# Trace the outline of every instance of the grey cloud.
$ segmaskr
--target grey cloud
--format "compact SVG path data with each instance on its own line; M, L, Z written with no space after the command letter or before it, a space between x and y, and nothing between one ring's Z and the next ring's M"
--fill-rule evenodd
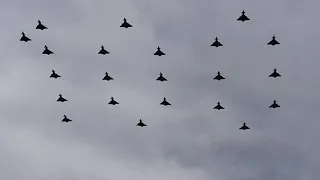
M316 138L318 134L317 108L319 99L318 93L317 42L318 33L316 1L297 2L279 1L266 2L202 1L114 1L97 1L41 1L24 2L20 1L4 2L0 18L4 23L0 33L5 35L0 44L2 57L0 62L1 104L0 108L3 146L2 151L0 178L14 180L23 178L44 180L59 179L126 179L130 178L149 179L272 179L314 179L319 176L316 170L319 160ZM235 20L244 9L252 20L247 23L240 23ZM265 45L275 33L281 44L275 47L269 47ZM48 28L47 32L35 30L36 22L39 17ZM25 44L18 41L22 29L33 41ZM277 67L283 76L278 79L271 79L267 76ZM216 35L225 46L219 48L209 47ZM48 79L52 67L63 77L58 80ZM119 27L124 17L133 25L133 29L123 29ZM212 79L218 70L226 77L225 81L217 82ZM45 44L56 53L51 56L41 55ZM70 101L64 104L56 104L59 92ZM153 55L159 45L168 56L157 57ZM274 99L278 100L282 108L273 110L268 108ZM103 56L97 54L102 44L112 54ZM243 132L237 130L245 120L252 130ZM155 82L160 71L169 81L165 83ZM111 82L101 81L106 71L116 80ZM226 109L218 112L212 109L219 100ZM148 126L142 129L134 126L141 117ZM172 107L163 107L159 105L165 95ZM112 96L121 104L112 107L107 104ZM74 122L67 124L61 123L64 113ZM14 135L15 130L27 144L20 143ZM27 153L25 147L29 142L32 146Z

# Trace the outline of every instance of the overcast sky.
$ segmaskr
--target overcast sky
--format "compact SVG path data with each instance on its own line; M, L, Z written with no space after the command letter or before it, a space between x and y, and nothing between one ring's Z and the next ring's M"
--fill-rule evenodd
M200 180L315 180L320 178L319 112L320 102L319 45L319 3L315 0L268 0L163 0L159 1L139 0L5 0L0 3L0 46L0 180ZM251 20L246 22L236 21L243 9ZM274 34L279 42L278 46L266 46ZM216 36L224 46L218 48L210 47ZM32 41L25 43L19 41L23 30ZM125 16L133 28L119 28ZM282 77L274 79L268 77L276 67ZM55 53L49 56L41 54L45 45ZM39 18L48 30L35 30ZM102 80L106 71L116 80L107 82ZM52 68L62 77L58 79L49 78ZM221 81L213 81L218 71L227 79ZM112 95L120 104L115 106L107 105ZM110 55L97 55L102 44ZM159 45L166 56L153 56ZM173 105L165 107L160 105L164 96ZM219 100L226 109L219 111L213 109ZM58 94L62 94L69 102L57 103ZM155 81L161 71L168 82ZM244 121L251 129L247 131L238 130ZM142 128L136 127L140 118L149 126ZM276 109L267 108L276 100L281 107ZM64 114L73 121L69 123L61 123Z

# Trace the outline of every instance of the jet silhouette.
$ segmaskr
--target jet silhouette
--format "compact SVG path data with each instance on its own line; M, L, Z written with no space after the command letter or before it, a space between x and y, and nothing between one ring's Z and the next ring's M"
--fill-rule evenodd
M109 54L111 53L105 50L103 45L102 44L101 49L98 53L98 54L107 55L105 54Z
M21 36L20 41L22 41L26 42L31 41L31 39L24 35L26 34L23 32L22 33L22 38Z
M276 108L281 107L277 104L276 100L274 100L272 105L269 106L269 108Z
M107 104L111 104L114 105L119 104L119 103L115 101L113 97L111 97L111 101Z
M123 20L124 21L121 25L120 27L128 28L133 26L131 25L127 22L126 18L125 17Z
M44 49L45 47L45 49L42 54L48 54L46 55L55 54L53 52L48 49L46 45L45 45Z
M211 46L220 47L218 46L223 46L218 40L217 36L215 39L215 42L212 43Z
M60 77L62 77L54 72L56 71L52 69L52 75L51 73L50 78L55 78L55 79Z
M64 117L62 121L62 122L66 122L67 124L69 121L73 121L69 119L68 119L66 115L64 115Z
M277 40L274 39L277 37L273 36L271 41L268 43L267 44L267 45L271 45L274 46L280 44Z
M43 29L48 29L46 26L42 25L41 21L39 20L38 19L38 24L36 28L36 29L45 30Z
M163 75L160 71L160 76L155 80L159 81L164 82L162 81L167 81L167 79L163 77Z
M272 74L269 75L269 77L274 77L272 78L280 77L282 76L278 73L276 68L275 68Z
M245 14L245 12L243 9L242 14L237 20L239 21L243 21L242 22L250 20Z
M162 102L160 104L165 106L172 105L168 102L167 102L165 97L164 97Z
M220 110L225 108L221 106L219 101L217 104L213 109L215 109Z
M250 129L247 125L246 127L246 123L243 123L243 126L238 129L241 130L245 130Z
M147 126L147 125L143 123L141 119L140 119L138 124L135 126L139 126L142 127Z
M59 97L57 101L60 102L69 101L67 99L63 98L61 94L59 94Z
M154 54L155 55L162 56L163 55L167 55L161 51L159 46L158 45L157 50Z
M108 75L108 71L107 73L106 71L105 76L102 80L108 80L106 81L115 80L113 78Z
M219 71L218 70L217 76L212 79L217 80L219 81L225 79L223 76L221 76Z

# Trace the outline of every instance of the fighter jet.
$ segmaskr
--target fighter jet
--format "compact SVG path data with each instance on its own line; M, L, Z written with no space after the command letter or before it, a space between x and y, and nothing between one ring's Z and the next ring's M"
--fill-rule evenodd
M213 109L215 109L220 110L225 108L221 106L219 101L217 104Z
M271 45L274 46L280 44L277 40L274 39L277 37L273 36L271 41L268 43L267 44L267 45Z
M243 9L242 14L237 20L239 21L243 21L242 22L250 20L245 14L245 12Z
M269 106L269 108L276 108L281 107L277 104L276 100L274 100L272 105Z
M245 130L250 129L247 125L246 127L246 123L243 123L243 126L238 129L241 130Z
M106 81L115 80L113 78L108 75L108 71L107 73L106 71L105 76L102 80L108 80Z
M52 75L51 73L50 78L55 78L55 79L60 77L62 77L54 72L56 71L52 69Z
M126 18L123 19L124 21L120 27L128 28L133 26L131 25L127 22Z
M217 76L212 79L217 80L219 81L225 79L223 76L221 76L219 71L218 70Z
M135 126L139 126L142 127L147 126L147 125L143 123L141 119L140 119L138 124Z
M22 33L22 38L21 36L20 41L22 41L26 42L31 41L31 39L24 35L26 34L23 32Z
M164 82L162 81L167 81L167 79L163 77L163 75L160 71L160 76L155 80L159 81Z
M155 55L162 56L163 55L167 55L161 51L159 46L158 45L157 50L154 54Z
M275 68L272 74L269 75L269 77L274 77L272 78L280 77L282 76L278 73L276 68Z
M111 104L114 105L119 104L119 103L115 101L113 97L111 97L111 101L107 104Z
M66 115L64 115L64 117L62 121L62 122L66 122L67 124L69 121L73 121L69 119L68 119Z
M67 99L63 98L61 94L59 94L59 97L57 101L60 102L69 101Z
M53 52L48 49L46 45L45 45L44 49L45 47L45 49L42 54L48 54L46 55L55 54Z
M98 53L98 54L107 55L105 54L109 54L111 53L105 50L103 45L101 45L101 49Z
M164 97L162 102L160 104L165 106L172 105L168 102L167 102L165 97Z
M39 20L38 19L38 24L36 28L36 29L45 30L43 29L48 29L46 26L42 25L41 21Z
M220 47L218 46L223 46L218 40L217 36L215 39L215 42L212 43L211 46Z

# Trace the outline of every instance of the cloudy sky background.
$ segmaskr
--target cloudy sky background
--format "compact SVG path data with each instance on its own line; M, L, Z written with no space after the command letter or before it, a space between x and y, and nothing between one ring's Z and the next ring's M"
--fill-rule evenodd
M319 179L320 158L318 109L320 105L319 66L319 3L315 0L276 0L264 1L242 0L238 1L224 0L216 1L174 0L151 1L147 0L28 0L1 1L0 11L1 27L0 94L1 100L0 117L0 180L125 180L129 179L150 180L213 180L308 180ZM236 21L243 9L251 20L244 23ZM273 47L266 45L274 34L281 45ZM275 67L283 77L274 79L267 77ZM216 35L224 46L218 48L210 47ZM45 44L56 54L49 56L41 55ZM35 29L39 18L49 29L42 31ZM217 82L212 79L219 70L227 80ZM27 43L19 42L23 30L32 41ZM133 28L119 28L125 16ZM102 44L111 54L104 56L97 54ZM101 81L106 71L116 80L108 82ZM169 81L162 83L155 80L161 71ZM69 101L61 104L56 102L59 92ZM164 96L173 105L167 107L159 106ZM49 79L52 67L62 79ZM246 121L251 130L245 132L237 129ZM167 56L153 56L158 45ZM276 99L282 108L274 109L267 108ZM212 109L218 101L227 109L218 111ZM147 128L139 128L135 126L140 118L147 124ZM112 95L120 104L116 106L107 105ZM61 122L64 114L74 121L67 124Z

